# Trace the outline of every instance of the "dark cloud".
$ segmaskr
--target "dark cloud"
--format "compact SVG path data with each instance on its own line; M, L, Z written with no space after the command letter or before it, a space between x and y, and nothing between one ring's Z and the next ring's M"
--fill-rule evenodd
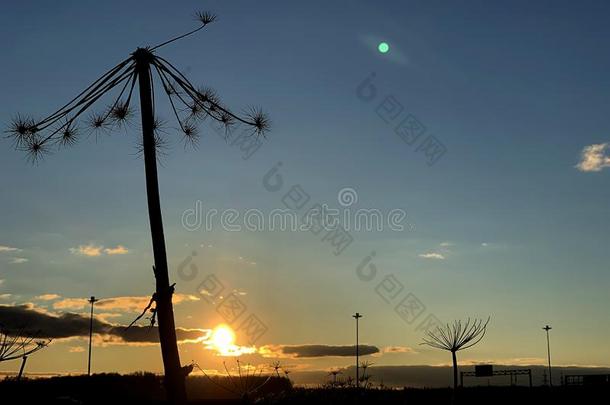
M37 337L54 339L85 336L89 335L89 318L75 313L65 313L56 315L40 311L28 305L8 306L0 304L0 326L8 332L24 328L31 333L36 333ZM131 343L158 343L158 332L156 327L140 326L134 325L128 329L124 326L118 326L93 319L93 331L97 334L110 336L112 338L117 338L121 341ZM207 336L207 330L177 328L176 332L179 341L200 339Z
M318 345L289 345L282 347L282 353L288 355L292 355L296 357L321 357L336 356L340 357L355 356L356 352L356 345L346 346ZM359 355L368 355L378 353L380 349L375 346L367 345L359 345Z

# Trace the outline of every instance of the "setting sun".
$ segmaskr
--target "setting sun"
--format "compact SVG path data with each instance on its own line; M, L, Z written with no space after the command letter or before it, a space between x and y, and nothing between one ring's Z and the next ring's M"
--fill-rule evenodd
M0 24L7 34L0 42L0 184L5 184L0 209L0 404L71 404L374 405L441 405L596 404L600 396L610 397L610 55L604 38L610 39L610 0L466 1L360 1L352 8L339 1L260 1L255 8L229 1L132 1L108 0L101 2L3 1Z
M229 326L225 325L219 325L213 330L211 338L212 343L218 350L222 352L226 352L230 350L234 346L235 338L235 334L233 330Z

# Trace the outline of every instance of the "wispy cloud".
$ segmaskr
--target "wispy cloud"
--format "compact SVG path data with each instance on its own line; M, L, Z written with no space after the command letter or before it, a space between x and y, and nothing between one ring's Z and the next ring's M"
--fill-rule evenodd
M12 264L20 264L25 263L29 261L29 259L20 257L14 257L16 258L12 258L9 263Z
M121 255L126 254L130 251L126 247L122 245L118 245L115 247L110 247L106 248L101 245L97 245L93 243L90 243L86 245L80 245L76 248L71 248L69 249L72 254L84 256L89 257L98 257L104 255Z
M85 349L83 347L79 346L71 346L68 351L71 353L80 353L85 351Z
M445 258L445 256L439 253L433 252L426 252L428 253L423 253L418 255L420 258L436 260L444 260Z
M141 312L148 304L151 298L150 296L122 296L118 297L103 298L95 304L98 308L109 311L136 312ZM64 310L68 309L73 310L83 309L89 305L87 297L80 298L63 298L53 303L52 308L59 310ZM173 304L177 305L181 303L192 301L198 301L199 297L193 295L183 294L174 294L173 299Z
M35 297L34 299L38 300L47 301L55 300L61 298L61 296L57 294L43 294Z
M482 364L512 365L526 366L531 365L546 365L546 359L541 357L525 357L523 358L510 358L474 360L468 359L460 360L460 364L467 366L472 366ZM450 362L438 364L444 366L451 366Z
M440 246L443 247L449 247L454 246L454 243L450 242L444 242L440 243Z
M21 249L13 247L2 245L0 245L0 253L5 252L17 252L21 251Z
M413 354L417 353L413 348L406 346L387 346L389 347L384 347L382 351L384 353L408 353Z
M594 144L584 147L581 153L581 160L575 167L579 170L585 172L598 172L607 167L610 167L610 156L605 154L606 150L610 150L610 143L602 143L600 144Z
M93 244L90 244L86 245L81 245L76 248L70 248L70 252L74 254L81 255L89 257L96 257L101 256L102 252L103 246L97 246Z
M120 313L105 313L107 312L99 313L99 312L95 314L95 317L100 320L107 323L111 323L112 318L120 318L124 316L124 314Z
M121 245L117 245L116 247L112 248L105 248L104 251L107 255L119 255L126 254L130 251L128 249Z

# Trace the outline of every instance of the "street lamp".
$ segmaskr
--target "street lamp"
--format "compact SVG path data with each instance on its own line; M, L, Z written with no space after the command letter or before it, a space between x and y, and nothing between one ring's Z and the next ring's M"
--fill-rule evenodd
M88 361L88 376L90 376L91 372L91 357L92 343L93 321L93 315L94 303L98 301L100 301L93 296L92 295L88 301L91 305L90 316L90 321L89 340Z
M353 315L353 319L354 317L356 321L356 387L359 388L359 328L358 330L359 323L359 319L363 316L359 313L357 312Z
M549 383L551 387L553 385L552 380L552 374L551 359L550 350L549 331L553 328L548 325L544 326L546 327L541 328L546 331L547 343L548 365L549 375Z

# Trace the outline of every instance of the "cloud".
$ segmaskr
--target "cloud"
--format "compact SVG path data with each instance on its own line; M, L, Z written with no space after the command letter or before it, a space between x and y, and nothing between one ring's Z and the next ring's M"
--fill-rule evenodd
M383 348L383 353L409 353L413 354L417 353L413 348L405 346L390 346Z
M85 349L83 347L79 346L71 346L68 351L71 353L80 353L85 351Z
M9 331L24 328L39 338L60 339L89 336L89 317L73 313L63 313L58 315L39 311L30 305L20 305L14 306L0 305L0 319L2 319L3 327ZM159 342L157 327L143 326L134 325L128 329L122 325L115 325L93 318L93 331L101 337L102 342L118 344L153 344ZM210 331L206 329L189 329L177 327L176 332L179 343L199 342L208 338Z
M118 245L114 247L105 248L105 247L101 245L97 245L90 243L86 245L80 245L76 248L70 248L69 250L72 254L85 256L90 257L98 257L103 255L103 254L111 256L112 255L121 255L129 253L129 251L126 247L122 245Z
M0 253L7 252L20 252L21 250L21 249L13 247L6 246L4 245L0 245Z
M237 357L246 354L250 354L257 353L257 348L253 346L240 346L235 344L231 344L224 346L220 347L219 345L215 344L212 338L213 332L214 331L210 331L209 335L198 342L199 342L205 345L204 347L209 350L216 351L218 356L231 357Z
M501 365L528 366L541 365L545 365L547 360L542 357L525 357L523 358L508 358L494 359L472 360L470 359L460 360L460 364L462 364L465 366L473 366L482 364ZM451 366L451 363L447 362L448 363L440 363L444 366Z
M445 256L439 253L433 252L429 252L427 253L423 253L418 255L420 258L438 260L444 260L445 258Z
M14 259L13 257L9 263L12 264L20 264L25 263L29 261L30 260L26 258L16 257Z
M346 357L355 356L356 352L356 345L339 346L327 345L268 345L260 348L259 353L266 357L274 357L272 356L299 358L324 357ZM368 345L359 345L359 354L364 356L381 352L376 346Z
M110 319L113 318L119 318L124 316L124 314L118 313L108 313L104 312L100 313L99 312L95 314L95 317L104 322L110 323Z
M13 294L4 293L6 294L0 294L0 300L6 300L11 299L12 295Z
M101 256L102 252L103 246L97 246L93 244L89 244L87 245L81 245L77 247L79 248L70 248L70 252L74 254L87 256L88 257L96 257Z
M102 298L94 305L98 308L109 311L116 310L126 312L141 312L148 304L151 298L150 296L119 296L121 297ZM62 310L71 309L73 310L82 309L88 306L89 297L85 297L81 298L64 298L53 303L52 308ZM184 302L196 301L200 300L197 296L185 294L174 294L173 299L173 304L177 305Z
M610 149L610 143L602 143L600 144L594 144L584 147L581 153L581 160L575 167L579 170L585 172L598 172L607 167L610 167L610 156L605 154L605 150Z
M62 299L53 303L52 306L55 309L63 310L68 309L80 309L84 308L88 305L87 298L62 298Z
M443 247L449 247L454 246L454 243L450 242L444 242L440 243L440 246Z
M117 245L116 247L112 248L108 248L104 249L104 252L108 255L121 255L126 254L130 251L128 249L121 245Z
M60 295L56 294L43 294L35 297L33 298L37 300L48 301L55 300L61 298Z

